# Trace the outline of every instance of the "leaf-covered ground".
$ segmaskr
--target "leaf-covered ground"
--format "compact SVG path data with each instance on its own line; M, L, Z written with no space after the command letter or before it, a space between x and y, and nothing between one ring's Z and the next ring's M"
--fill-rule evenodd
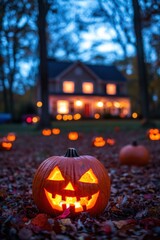
M96 148L92 146L91 141L94 134L81 134L80 140L74 141L67 140L67 134L61 134L57 136L53 136L45 137L40 135L34 136L20 135L15 142L11 151L0 151L0 210L1 240L6 239L37 240L46 239L77 239L81 240L86 239L111 239L116 240L121 239L160 240L160 141L152 141L148 140L144 130L139 130L138 132L132 131L116 131L108 135L105 133L104 137L111 137L116 140L116 144L112 146L107 145L102 148ZM108 170L111 180L111 194L108 205L103 214L97 217L92 217L85 212L75 217L68 214L55 218L39 211L33 201L32 196L32 182L34 174L37 168L42 161L47 158L54 155L64 155L68 147L75 147L80 155L90 155L94 156L100 160ZM122 146L130 143L136 139L141 144L145 145L148 149L150 153L150 161L148 165L144 167L126 166L119 165L119 152Z

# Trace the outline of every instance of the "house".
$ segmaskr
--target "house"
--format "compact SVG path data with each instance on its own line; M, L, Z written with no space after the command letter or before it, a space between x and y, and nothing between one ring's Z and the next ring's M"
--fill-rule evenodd
M95 65L88 64L78 61L73 63L69 62L57 62L53 60L49 59L48 62L49 95L49 111L52 116L61 119L65 115L66 118L67 114L71 118L74 116L78 116L86 118L98 118L108 114L115 116L125 117L129 116L131 111L130 102L129 96L127 94L126 79L118 70L115 66Z

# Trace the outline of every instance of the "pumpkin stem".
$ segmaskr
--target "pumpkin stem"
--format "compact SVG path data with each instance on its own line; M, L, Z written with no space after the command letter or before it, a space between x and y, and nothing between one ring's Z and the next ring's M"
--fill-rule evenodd
M68 149L65 155L63 156L66 157L79 157L79 156L75 148L68 148Z
M135 139L132 143L133 146L137 146L138 144L136 140Z

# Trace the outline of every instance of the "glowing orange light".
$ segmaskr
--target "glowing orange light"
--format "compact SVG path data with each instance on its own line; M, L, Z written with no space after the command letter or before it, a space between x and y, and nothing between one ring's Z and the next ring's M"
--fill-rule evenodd
M8 141L13 142L16 140L16 136L15 133L8 133L7 137L6 137Z
M48 128L42 130L42 135L46 136L50 136L52 132L51 129L46 129Z
M139 115L135 112L133 113L132 114L132 118L136 119L138 116Z
M100 118L100 114L99 113L95 113L94 116L95 119L99 119Z
M79 135L77 132L70 132L68 135L69 140L73 140L73 141L78 139Z
M100 136L96 137L94 137L92 141L92 145L96 147L102 147L106 145L106 142L104 138Z
M42 107L43 103L40 101L38 101L36 105L38 106L36 107L40 107L38 108Z
M56 135L60 134L60 129L58 128L53 128L52 131L53 134Z

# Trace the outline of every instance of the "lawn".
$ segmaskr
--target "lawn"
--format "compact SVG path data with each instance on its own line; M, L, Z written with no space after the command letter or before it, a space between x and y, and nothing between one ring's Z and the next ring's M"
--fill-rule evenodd
M0 192L0 239L36 240L51 239L63 240L78 239L90 239L131 240L135 239L142 240L160 240L160 153L160 141L150 141L147 136L147 129L143 128L140 121L89 121L67 122L53 122L53 127L60 128L62 132L58 135L43 136L39 130L34 126L14 124L0 125L0 131L1 137L9 132L16 132L17 138L13 144L13 148L9 151L0 151L0 159L1 163L0 178L1 187ZM52 156L60 156L64 155L69 147L76 148L79 155L88 155L93 156L99 160L107 170L110 177L111 183L110 196L108 204L103 212L96 216L92 216L86 212L74 216L70 208L62 214L55 216L51 215L39 210L33 200L32 193L32 184L34 175L39 165L46 159ZM141 167L121 165L119 159L119 153L122 147L135 141L136 139L137 143L146 147L150 154L149 164ZM115 139L115 144L111 146L108 144L100 148L93 147L92 140L96 136L102 136L106 139L111 138ZM78 140L72 141L68 139L68 131L77 131L81 134Z

